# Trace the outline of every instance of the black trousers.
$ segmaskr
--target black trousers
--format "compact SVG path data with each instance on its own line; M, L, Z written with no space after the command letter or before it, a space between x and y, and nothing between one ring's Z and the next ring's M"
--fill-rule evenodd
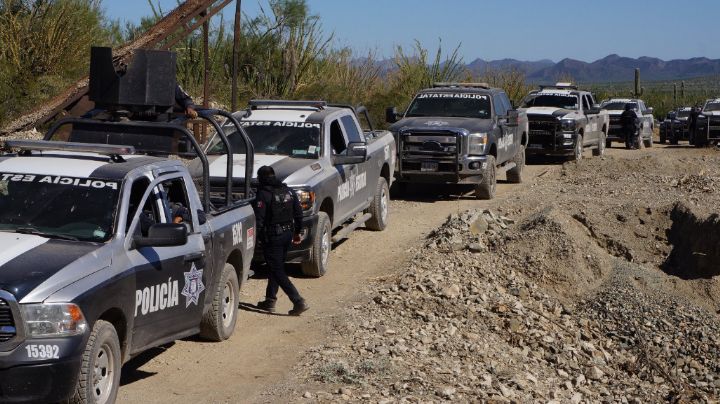
M267 241L263 246L264 257L268 268L268 284L266 290L266 300L277 300L277 293L280 287L293 303L300 302L302 298L285 271L285 264L287 253L293 238L293 233L289 231L273 236L269 236Z

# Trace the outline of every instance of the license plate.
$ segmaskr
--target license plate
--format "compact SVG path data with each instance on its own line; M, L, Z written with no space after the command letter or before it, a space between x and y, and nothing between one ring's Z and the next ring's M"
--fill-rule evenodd
M434 172L438 171L438 163L436 162L422 162L421 165L421 171L424 172Z

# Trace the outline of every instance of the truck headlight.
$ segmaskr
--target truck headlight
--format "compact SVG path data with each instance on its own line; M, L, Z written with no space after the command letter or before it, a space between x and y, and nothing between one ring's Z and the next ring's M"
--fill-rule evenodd
M562 131L575 131L576 127L576 120L564 119L561 122L561 127Z
M43 338L62 337L79 335L85 332L87 328L87 323L80 308L74 304L67 303L63 304L29 304L21 305L24 319L29 338Z
M303 211L309 211L313 209L315 201L315 192L309 190L303 189L299 189L295 191Z
M487 133L471 133L468 138L469 138L469 147L468 154L473 155L481 155L485 153L485 149L487 144Z

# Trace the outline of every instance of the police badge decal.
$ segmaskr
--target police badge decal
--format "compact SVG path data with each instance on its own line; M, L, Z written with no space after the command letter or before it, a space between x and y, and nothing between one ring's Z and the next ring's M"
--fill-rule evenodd
M190 303L199 304L199 295L206 289L202 281L203 269L198 270L193 263L190 272L184 272L185 284L181 294L186 297L186 308L189 307Z

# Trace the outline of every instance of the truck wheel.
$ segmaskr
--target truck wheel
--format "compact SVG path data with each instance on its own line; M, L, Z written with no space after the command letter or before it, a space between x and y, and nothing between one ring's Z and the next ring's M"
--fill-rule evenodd
M316 233L314 236L311 252L311 261L303 262L301 266L302 273L307 276L316 277L321 277L326 273L329 256L332 247L331 236L332 231L329 216L324 212L318 212L318 224Z
M525 147L521 145L521 148L516 154L512 161L517 165L506 172L506 177L508 182L513 183L522 183L522 172L524 168L525 164L526 157L525 152Z
M703 134L696 131L696 133L694 139L694 146L697 147L703 147L706 145L707 141L707 132L703 130Z
M496 187L496 172L495 157L488 154L486 162L487 165L482 175L482 179L481 183L477 184L475 188L475 198L483 200L489 200L494 198Z
M571 159L575 161L579 161L582 159L583 155L584 148L583 147L583 137L580 133L576 137L576 142L573 155Z
M644 146L648 148L652 148L653 147L653 143L654 139L653 140L653 135L651 134L648 139L644 139L643 142L644 142Z
M610 140L606 140L605 143L606 149L611 148L612 146L612 141Z
M115 403L120 381L121 365L122 360L119 339L116 331L111 323L101 320L97 320L94 325L83 354L79 376L74 392L69 401L71 403Z
M599 140L598 139L598 143L597 147L592 150L592 154L597 157L601 157L603 156L605 152L606 142L606 134L602 133Z
M201 321L201 327L200 336L205 339L218 342L228 339L233 334L237 318L237 313L239 301L239 284L237 274L234 267L230 264L226 263L222 271L218 286L214 292L211 309L206 312Z
M665 144L666 142L666 135L664 130L661 130L659 135L659 139L661 144ZM672 145L672 140L671 143Z
M373 216L366 222L366 227L371 230L380 231L384 230L386 228L389 209L389 188L386 180L381 176L378 181L376 192L373 200L367 211Z

